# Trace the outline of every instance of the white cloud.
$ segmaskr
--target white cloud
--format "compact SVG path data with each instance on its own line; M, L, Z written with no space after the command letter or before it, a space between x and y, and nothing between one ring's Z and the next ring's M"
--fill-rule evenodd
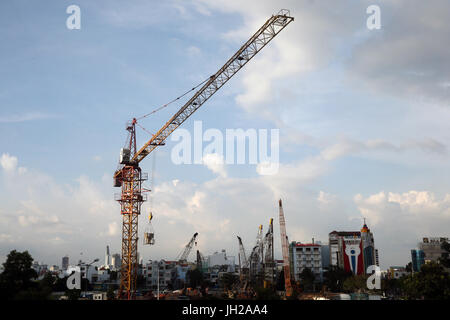
M450 194L447 194L440 199L435 196L433 192L427 191L418 191L413 190L402 193L388 192L383 191L365 197L358 193L353 199L362 217L367 218L368 224L374 233L376 246L377 243L383 258L387 260L391 263L410 261L409 250L414 248L416 243L423 237L428 236L449 236L450 224Z
M222 177L226 177L227 175L225 167L224 160L222 156L216 153L210 153L203 156L203 163L208 169Z
M17 157L9 155L8 153L3 153L0 160L0 163L3 169L7 172L12 172L16 169L18 161Z
M390 93L414 101L418 100L435 101L446 107L450 99L450 91L441 85L450 79L450 67L448 63L448 56L450 52L450 44L447 40L450 36L450 27L448 23L450 8L450 2L443 0L433 1L432 5L419 0L412 1L401 0L393 2L386 1L381 5L382 19L382 29L378 32L369 32L367 40L354 48L352 58L350 62L351 71L356 79L361 80L378 92Z
M189 46L186 51L187 51L188 56L198 58L201 54L201 49L195 46Z
M323 191L320 191L318 196L316 200L323 204L329 204L334 201L335 201L336 197L335 195L330 194Z
M0 116L0 123L13 123L29 121L47 119L57 118L58 116L56 115L43 113L35 112L28 112L28 113L9 115L4 116Z
M69 253L74 257L79 251L103 252L105 235L114 235L116 250L120 251L120 240L117 234L117 224L120 220L119 206L113 199L111 191L110 180L98 183L83 175L75 181L62 184L55 181L52 177L34 170L22 170L21 174L4 175L4 179L0 180L0 187L2 191L2 210L0 215L4 223L0 225L0 234L16 234L21 236L14 239L15 248L27 249L40 259L59 261L62 254ZM16 156L3 156L2 166L5 171L5 166L11 170L17 166L18 160ZM109 225L104 222L111 219L112 212L116 213L117 222ZM10 241L3 241L2 250L11 250ZM102 233L106 229L105 234Z
M117 236L119 234L119 230L118 223L114 221L108 224L108 235L111 236Z
M13 236L9 234L1 233L0 236L0 243L13 243L14 241Z

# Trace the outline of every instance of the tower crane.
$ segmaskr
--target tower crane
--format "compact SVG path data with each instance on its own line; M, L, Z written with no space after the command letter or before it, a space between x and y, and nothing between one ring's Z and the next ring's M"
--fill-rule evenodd
M186 262L189 255L195 242L198 235L198 233L195 233L190 240L183 250L179 255L178 261L181 262Z
M266 283L269 282L273 284L274 280L274 257L273 234L273 218L271 218L269 222L269 225L268 230L264 238L264 270L265 281L264 283L266 288Z
M148 176L141 171L139 163L156 148L163 145L168 136L182 124L263 48L289 24L294 20L289 11L284 9L271 16L263 25L214 75L210 76L194 94L159 130L138 150L136 144L136 129L137 119L135 118L127 124L128 138L125 147L121 149L119 165L114 174L114 187L121 187L121 193L114 197L120 204L122 219L122 265L120 275L121 280L118 295L120 299L131 299L135 297L138 263L137 259L138 239L138 219L142 204L146 199L142 185Z
M285 220L283 208L281 198L279 201L279 212L280 234L282 248L283 260L283 266L285 282L286 297L292 296L293 290L291 282L291 277L289 259L289 255L288 242L286 232Z

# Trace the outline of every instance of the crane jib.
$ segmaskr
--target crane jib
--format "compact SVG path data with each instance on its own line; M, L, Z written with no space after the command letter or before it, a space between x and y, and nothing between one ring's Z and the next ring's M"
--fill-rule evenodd
M167 137L177 128L199 108L216 92L269 42L295 18L289 16L287 11L281 11L285 14L278 14L269 18L263 26L234 54L217 73L212 76L189 100L145 145L134 154L132 161L136 163L140 162L158 146L163 144Z

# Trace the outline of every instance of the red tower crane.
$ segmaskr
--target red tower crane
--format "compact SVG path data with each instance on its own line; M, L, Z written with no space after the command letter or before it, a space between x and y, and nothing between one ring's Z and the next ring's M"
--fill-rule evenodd
M279 212L280 234L282 248L283 260L283 266L285 282L286 297L292 296L293 290L291 282L291 278L289 258L289 253L288 242L286 232L285 220L283 208L281 198L279 201Z
M142 187L142 182L147 179L147 175L142 173L138 164L157 147L163 145L167 137L198 109L232 77L282 30L294 20L289 11L283 9L275 15L271 16L257 32L212 76L205 81L203 85L156 134L137 151L136 144L136 134L135 127L137 123L136 117L127 126L129 137L126 147L121 150L120 162L119 167L114 174L114 187L121 187L121 194L116 197L120 204L123 219L122 230L122 265L120 274L121 280L118 295L120 299L133 299L135 295L138 263L137 259L138 237L138 218L142 204L146 199Z

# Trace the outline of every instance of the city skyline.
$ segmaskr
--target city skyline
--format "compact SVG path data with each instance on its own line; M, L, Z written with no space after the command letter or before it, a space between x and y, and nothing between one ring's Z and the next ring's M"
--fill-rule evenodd
M1 2L0 9L1 68L6 76L0 78L0 218L0 262L4 262L10 249L28 250L35 260L58 265L65 254L77 261L82 251L84 260L103 259L105 246L109 245L112 253L121 253L121 219L119 205L114 199L113 176L126 135L125 123L134 117L144 115L201 82L213 72L270 16L282 8L289 8L295 20L283 33L182 127L193 134L194 121L201 121L204 129L279 129L280 166L277 175L261 175L257 165L207 162L203 164L177 165L171 161L171 153L176 143L170 139L152 156L140 163L144 172L151 174L153 158L156 154L154 191L149 202L144 203L139 225L139 251L146 260L174 259L195 232L199 233L198 248L204 255L223 249L236 257L239 249L235 236L241 236L247 251L254 244L260 223L266 229L270 218L274 218L275 258L281 257L277 201L283 199L289 241L307 242L313 238L327 244L329 232L360 230L364 219L373 233L382 269L411 262L411 252L424 236L448 236L450 228L450 178L448 144L450 140L449 49L448 2L437 0L432 7L420 1L380 1L382 20L381 30L369 30L366 25L368 0L356 3L280 1L174 1L163 2L136 1L129 5L116 1L77 1L82 14L80 31L66 29L67 2L29 3L25 1ZM171 105L140 123L153 134L181 105ZM146 216L152 211L156 244L148 248L142 244ZM151 135L138 129L138 146L142 145Z

